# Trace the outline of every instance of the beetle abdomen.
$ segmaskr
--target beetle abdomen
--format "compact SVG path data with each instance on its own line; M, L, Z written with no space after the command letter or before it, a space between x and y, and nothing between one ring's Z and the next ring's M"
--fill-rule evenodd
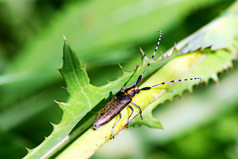
M96 119L93 125L93 129L95 130L97 129L108 122L112 119L117 115L119 114L121 110L127 106L132 100L132 99L123 92L118 92L102 109L98 114Z

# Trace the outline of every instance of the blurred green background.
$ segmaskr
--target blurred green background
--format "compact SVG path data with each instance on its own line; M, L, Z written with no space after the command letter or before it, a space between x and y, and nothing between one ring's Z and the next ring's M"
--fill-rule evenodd
M44 136L48 136L53 129L49 122L58 123L61 118L62 112L52 100L66 101L68 96L67 92L62 87L66 85L57 69L62 66L63 35L65 35L78 56L82 65L86 65L89 76L93 85L101 86L109 80L113 80L120 75L119 63L127 70L131 70L140 63L141 56L138 48L142 47L148 57L152 54L158 38L156 30L162 30L163 34L160 51L164 52L178 42L203 26L224 12L235 0L160 0L136 0L118 1L100 0L83 1L63 0L59 1L33 0L11 0L0 2L0 141L0 158L21 158L27 154L25 147L34 148L44 140ZM238 66L236 61L233 69L220 76L219 86L212 81L208 85L195 88L192 96L185 92L182 100L176 97L172 103L168 102L160 106L154 111L154 115L160 119L165 130L150 129L144 126L132 128L121 132L116 138L102 147L92 158L160 158L164 159L175 158L238 158L238 92L237 88Z

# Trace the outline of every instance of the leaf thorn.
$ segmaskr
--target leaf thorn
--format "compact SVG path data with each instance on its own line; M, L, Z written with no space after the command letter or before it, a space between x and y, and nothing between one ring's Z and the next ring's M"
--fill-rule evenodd
M54 128L55 126L55 124L51 122L50 123Z
M26 147L25 148L29 153L31 150L31 149Z
M65 41L67 40L65 35L63 33L63 37Z
M174 49L178 50L177 47L176 43L174 43Z
M142 55L142 57L146 56L144 52L140 46L139 49Z

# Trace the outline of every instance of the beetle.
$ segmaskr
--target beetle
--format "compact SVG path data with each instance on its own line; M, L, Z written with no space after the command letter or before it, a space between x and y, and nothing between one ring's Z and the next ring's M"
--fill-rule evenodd
M185 79L173 80L168 82L164 82L148 87L138 88L138 84L142 81L142 77L150 65L156 53L161 40L162 35L162 31L157 31L160 33L158 41L156 47L152 56L147 66L143 72L138 78L134 85L131 86L127 88L123 86L122 87L122 91L120 91L113 97L110 100L99 112L93 124L93 129L96 130L110 121L116 116L119 114L119 118L113 126L112 129L111 134L111 138L113 138L113 132L114 128L122 117L121 112L125 107L129 107L132 111L129 116L127 122L126 126L128 126L130 117L131 117L134 111L133 107L130 105L132 104L138 108L141 119L143 120L142 113L142 111L139 105L132 101L132 100L140 91L149 90L160 85L164 85L165 84L179 82L183 81L196 80L200 79L201 81L201 78L191 78Z

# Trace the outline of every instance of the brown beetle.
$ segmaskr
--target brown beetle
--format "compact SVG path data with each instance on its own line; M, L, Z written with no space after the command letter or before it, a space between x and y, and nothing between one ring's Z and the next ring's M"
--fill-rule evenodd
M133 102L132 99L141 91L145 90L149 90L154 87L161 85L183 81L195 80L200 79L201 81L201 78L193 78L185 79L173 80L168 82L164 82L154 85L150 87L145 87L140 89L137 87L140 82L142 79L142 77L150 65L156 53L161 40L162 32L160 31L159 30L160 34L159 39L157 45L153 54L147 66L144 71L138 78L135 84L128 88L123 87L122 85L122 91L118 92L100 111L97 116L96 119L93 124L93 129L95 130L99 128L107 123L112 120L115 116L119 114L119 118L114 125L113 125L111 134L111 138L113 138L113 132L114 128L121 118L121 113L120 113L124 108L128 106L132 111L128 118L127 125L129 124L129 120L132 115L134 111L132 106L129 104L132 104L138 108L139 110L140 115L141 119L143 119L142 115L142 111L139 105Z

